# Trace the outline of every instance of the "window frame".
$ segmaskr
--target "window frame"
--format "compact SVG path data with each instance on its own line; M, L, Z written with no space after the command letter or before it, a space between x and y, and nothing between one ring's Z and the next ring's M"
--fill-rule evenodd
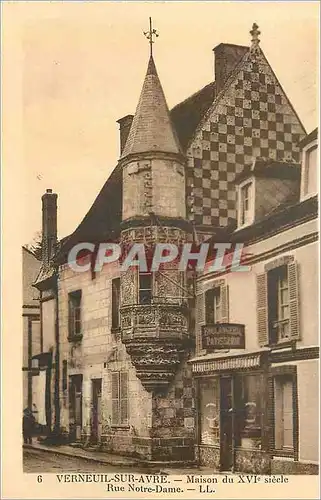
M238 224L238 229L248 226L252 224L254 219L254 203L255 181L255 177L248 178L238 185L238 213L237 220ZM244 202L243 194L244 188L248 188L248 198L245 199L248 201L247 215L248 214L246 219L245 217L245 213L243 213L243 200Z
M267 271L268 291L268 295L267 299L268 305L267 309L268 317L268 324L269 346L277 346L282 345L291 341L290 322L290 301L289 296L290 292L289 287L288 264L283 264ZM287 290L288 294L287 302L283 304L280 300L283 290ZM285 270L287 287L283 287L281 286L283 269ZM288 313L286 318L281 318L280 314L283 308L287 308ZM288 335L282 338L281 333L287 329ZM275 289L272 297L272 287ZM271 318L274 310L275 312L275 316Z
M317 163L316 167L317 171L317 179L318 179L317 183L315 190L308 192L307 190L308 186L309 162L309 155L313 150L318 149L318 137L305 146L302 150L302 159L301 178L300 195L301 201L317 195L317 188L319 179L318 178L318 150L317 153Z
M222 299L221 286L217 285L205 291L205 324L216 324L221 322L222 318ZM212 318L210 321L208 305L208 301L212 302ZM217 319L217 311L219 311L219 319ZM219 304L217 304L217 300L219 297Z
M297 375L297 367L292 365L283 365L283 366L271 368L272 383L270 396L272 411L272 434L271 451L273 456L276 456L292 458L296 461L298 460L299 440L299 415L298 398ZM291 379L292 383L292 411L293 433L293 449L277 449L275 445L275 432L276 428L275 411L276 404L275 399L275 389L276 379Z
M116 277L111 280L111 330L114 331L118 331L120 328L120 298L121 290L120 281L120 277ZM115 295L114 296L116 289L118 292L117 304L116 305L114 301ZM114 311L117 306L118 304L118 311ZM117 317L117 321L115 321L116 316ZM116 283L118 283L117 287Z
M152 272L146 271L148 272L138 272L138 285L137 289L138 291L138 295L137 299L139 305L151 305L153 301L153 291L154 279L153 272ZM141 288L141 276L150 276L150 288ZM150 300L147 302L142 302L141 299L141 292L147 292L149 291L150 293Z
M68 339L70 340L77 339L81 339L83 335L82 332L82 290L78 289L73 291L68 294ZM75 299L79 300L79 304L75 306ZM76 314L77 310L79 313L79 319L76 319ZM80 324L79 325L79 332L76 328L76 323Z

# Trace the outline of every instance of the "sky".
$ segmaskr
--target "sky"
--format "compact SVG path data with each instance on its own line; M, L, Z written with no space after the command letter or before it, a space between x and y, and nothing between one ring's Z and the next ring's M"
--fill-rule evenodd
M159 34L154 47L154 56L160 79L170 108L214 79L214 59L212 49L221 42L246 45L250 43L250 30L254 21L259 25L261 32L261 47L308 132L318 125L317 85L318 52L318 2L152 2L15 2L5 5L3 21L4 25L3 48L5 83L3 96L9 95L4 109L18 132L15 147L20 154L19 162L11 162L10 172L18 181L23 210L19 235L22 244L29 243L36 232L41 229L41 196L48 187L58 194L58 232L60 238L74 231L86 213L117 162L119 154L119 127L116 120L135 111L146 70L149 54L148 42L142 32L147 29L150 15Z

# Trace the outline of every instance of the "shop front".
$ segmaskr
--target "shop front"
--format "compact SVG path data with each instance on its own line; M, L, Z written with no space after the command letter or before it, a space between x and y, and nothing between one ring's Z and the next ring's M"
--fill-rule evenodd
M269 387L268 364L267 352L263 352L247 354L243 352L239 354L231 353L207 355L191 360L197 398L198 430L198 439L196 447L196 454L200 465L210 467L217 471L234 471L257 473L269 473L270 465L269 444L271 424L268 408Z

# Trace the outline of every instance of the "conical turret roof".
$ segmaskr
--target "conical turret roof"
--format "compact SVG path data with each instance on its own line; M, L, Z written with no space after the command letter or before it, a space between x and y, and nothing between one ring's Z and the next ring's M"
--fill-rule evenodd
M152 55L149 60L147 71L136 111L126 143L125 147L121 156L123 158L131 154L156 151L161 152L180 154L181 150L175 131L173 127L165 97L156 69Z

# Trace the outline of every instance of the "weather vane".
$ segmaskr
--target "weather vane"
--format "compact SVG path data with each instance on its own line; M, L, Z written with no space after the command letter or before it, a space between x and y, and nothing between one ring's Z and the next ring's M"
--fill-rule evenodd
M150 47L150 55L152 56L153 54L152 49L152 45L154 42L154 37L158 37L159 35L157 31L152 26L152 19L150 16L149 21L149 31L143 32L146 37L149 41Z

